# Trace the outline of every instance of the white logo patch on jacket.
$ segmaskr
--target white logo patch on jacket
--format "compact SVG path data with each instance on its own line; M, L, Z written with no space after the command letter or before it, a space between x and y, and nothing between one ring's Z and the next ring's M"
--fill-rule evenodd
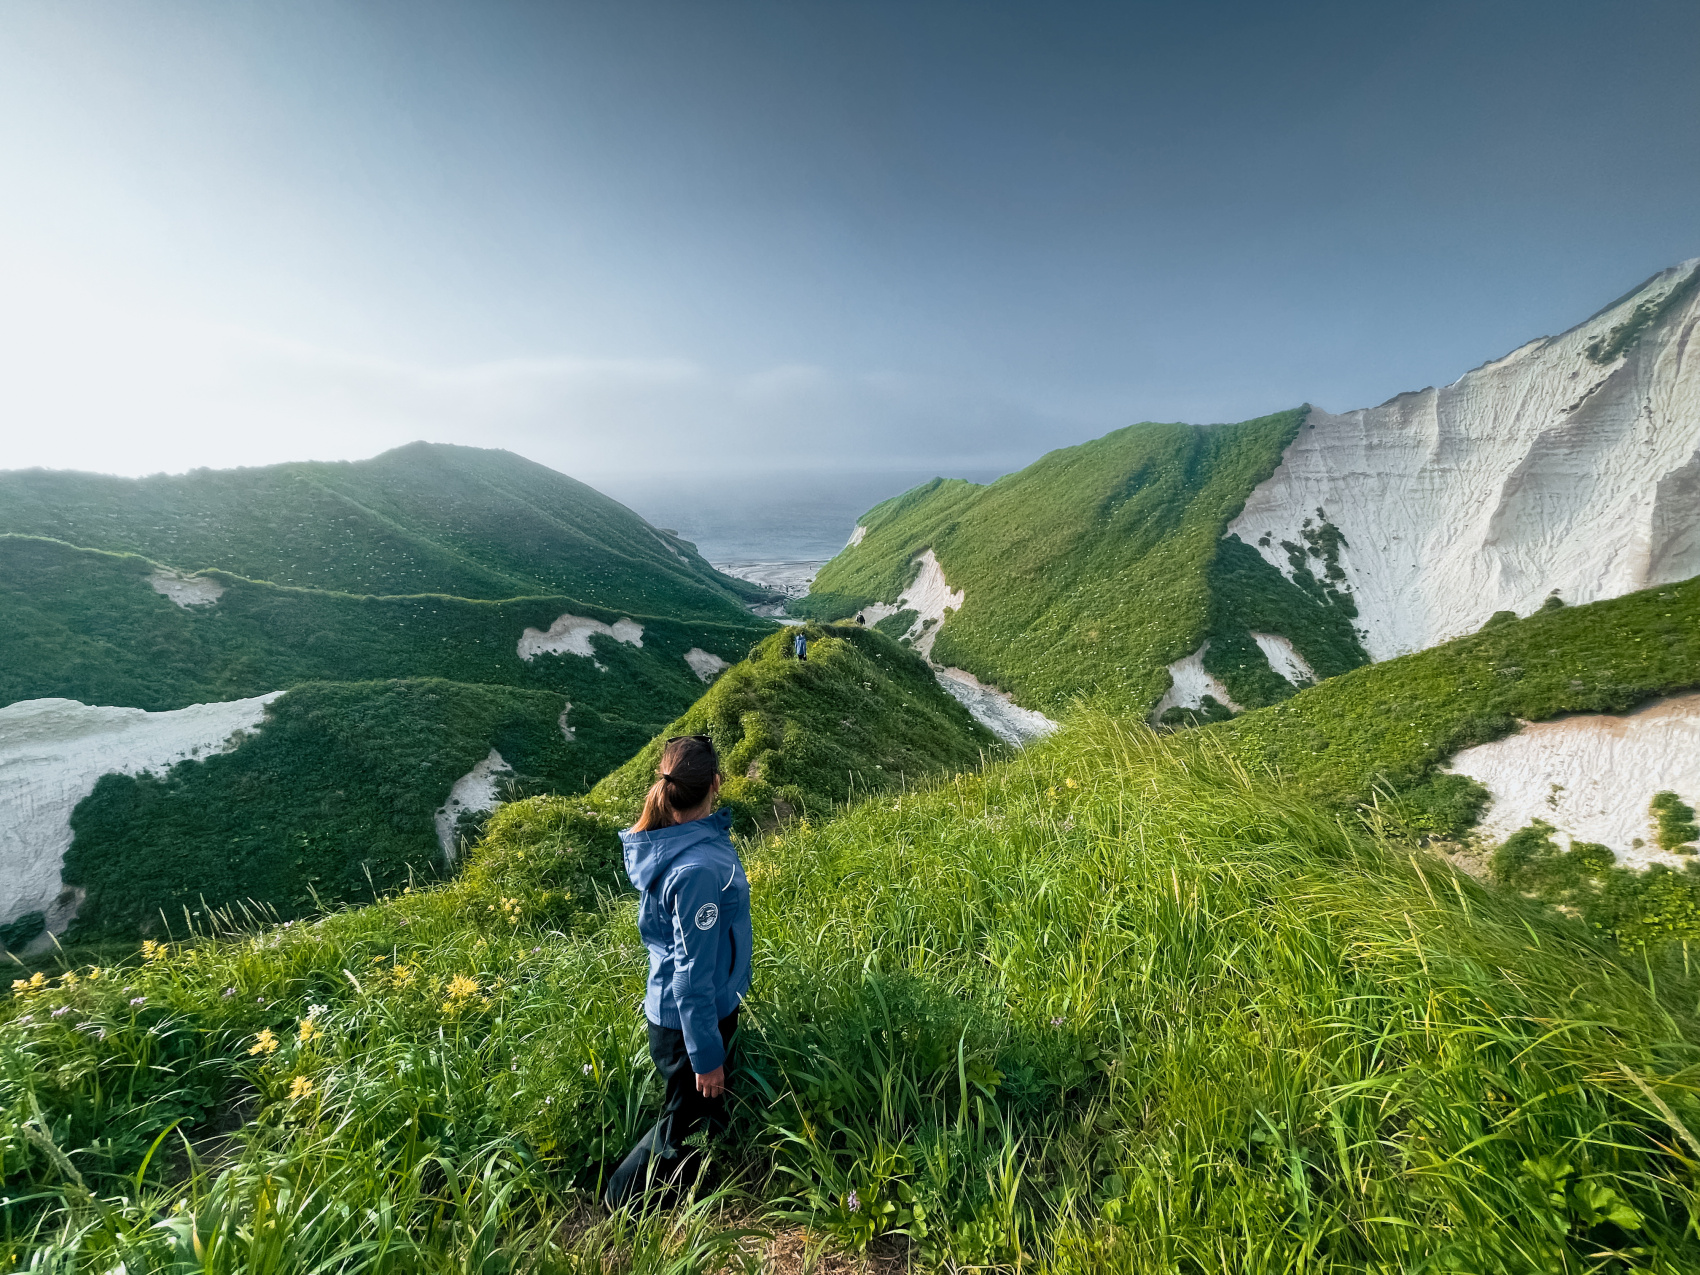
M697 929L706 931L712 928L716 924L719 914L719 906L713 902L703 904L697 911L695 915L695 924Z

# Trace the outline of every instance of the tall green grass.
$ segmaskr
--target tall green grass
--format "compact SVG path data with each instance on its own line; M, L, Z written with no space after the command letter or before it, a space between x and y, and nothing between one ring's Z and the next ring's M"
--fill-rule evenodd
M1166 666L1211 641L1211 663L1240 703L1261 705L1292 691L1258 651L1249 631L1263 626L1287 635L1322 677L1365 663L1348 599L1320 587L1307 592L1224 532L1256 486L1273 472L1309 409L1299 408L1240 423L1208 426L1143 423L1049 455L986 486L937 479L872 509L862 519L867 535L823 567L807 597L789 605L792 613L826 619L846 617L871 602L893 602L914 576L916 554L933 549L951 586L965 593L964 605L941 622L934 657L1011 692L1029 706L1057 712L1080 695L1128 712L1147 712L1170 684Z
M1060 736L1007 763L866 801L835 820L746 845L759 950L734 1079L738 1118L716 1166L750 1211L805 1220L852 1249L900 1231L918 1264L1076 1271L1692 1271L1700 1261L1694 1176L1700 1160L1695 982L1681 960L1623 962L1612 950L1254 777L1200 732L1166 738L1087 712ZM0 1147L10 1251L38 1269L431 1270L583 1269L574 1211L647 1118L655 1093L636 1010L644 966L606 815L547 798L502 811L465 879L308 924L171 945L145 964L19 994L0 1021ZM723 1239L694 1222L683 1249L631 1236L600 1254L704 1268Z

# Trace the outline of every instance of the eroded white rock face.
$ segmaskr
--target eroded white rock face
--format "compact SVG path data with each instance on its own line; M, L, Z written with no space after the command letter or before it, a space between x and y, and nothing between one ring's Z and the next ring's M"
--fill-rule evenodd
M1649 806L1655 793L1674 790L1687 803L1700 808L1700 693L1671 697L1626 715L1582 714L1526 725L1518 734L1459 752L1449 769L1480 781L1494 796L1477 829L1482 838L1496 843L1538 818L1554 825L1564 843L1571 839L1606 844L1622 862L1639 867L1655 861L1678 863L1682 860L1657 850Z
M520 658L528 662L543 654L570 654L586 658L594 657L591 637L598 634L641 648L643 627L629 618L622 618L611 625L594 619L564 613L545 632L527 626L517 644L517 652Z
M148 577L148 582L155 591L165 596L182 608L215 604L225 591L225 587L210 577L191 575L182 575L162 568Z
M1474 631L1498 609L1530 614L1554 588L1570 603L1585 603L1700 574L1700 287L1688 287L1700 267L1700 257L1661 273L1629 297L1560 336L1532 342L1442 388L1404 394L1378 407L1334 415L1314 409L1272 476L1257 488L1228 530L1290 575L1282 540L1300 544L1302 524L1321 509L1347 540L1340 558L1372 659L1383 660ZM1601 366L1589 356L1642 306L1656 309L1684 286L1689 290L1623 353Z
M895 605L879 604L865 608L862 613L866 623L870 626L891 615L906 610L916 611L918 616L904 635L921 655L930 662L932 648L946 611L960 609L964 601L964 592L950 589L933 549L928 548L917 559L920 569L915 579L900 595Z
M64 856L73 840L70 818L75 806L92 792L101 775L161 772L180 761L229 750L262 722L266 706L283 692L156 713L133 708L92 706L68 699L25 700L0 709L0 923L34 911L47 911L50 931L62 932L75 915L75 906L55 907L65 888L61 878Z
M1307 685L1318 680L1313 669L1285 636L1276 634L1253 632L1251 636L1274 671L1296 687Z
M727 661L716 655L700 648L692 648L684 654L684 660L701 681L706 683L711 682L729 666Z
M847 547L854 547L861 544L866 534L866 527L858 524L854 529L847 543Z
M445 803L435 813L435 824L439 842L446 860L452 864L459 851L456 826L461 815L468 812L489 813L502 804L498 795L500 783L514 774L496 749L492 748L486 757L455 782Z
M963 669L935 667L935 678L944 689L966 707L972 716L1004 742L1022 746L1057 730L1060 725L1040 712L1020 707L1006 694L982 683Z
M1197 709L1202 707L1204 695L1209 695L1225 706L1237 712L1242 711L1242 706L1232 699L1224 685L1204 668L1202 660L1211 645L1207 640L1198 650L1168 666L1172 684L1152 711L1149 719L1156 723L1167 710L1174 707Z

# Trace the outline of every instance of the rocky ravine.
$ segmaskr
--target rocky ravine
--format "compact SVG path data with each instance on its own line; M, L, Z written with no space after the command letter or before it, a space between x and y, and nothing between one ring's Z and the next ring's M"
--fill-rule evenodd
M1499 609L1528 615L1555 589L1570 603L1593 602L1700 573L1700 257L1658 274L1634 292L1561 336L1535 340L1439 389L1403 394L1378 407L1333 415L1314 408L1274 475L1255 489L1230 529L1282 571L1291 571L1283 541L1298 545L1307 520L1332 522L1345 536L1340 561L1360 613L1366 651L1378 661L1472 632Z

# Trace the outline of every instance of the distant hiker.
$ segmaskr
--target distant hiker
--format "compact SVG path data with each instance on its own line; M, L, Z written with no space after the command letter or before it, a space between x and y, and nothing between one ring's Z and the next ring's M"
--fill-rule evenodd
M807 660L807 639L803 631L799 629L793 638L792 647L795 658L802 662Z
M620 834L627 874L640 893L639 929L650 959L645 1002L650 1055L666 1089L660 1118L630 1151L609 1180L603 1199L615 1209L641 1195L651 1184L669 1186L681 1183L697 1156L685 1141L698 1132L719 1133L725 1126L726 1065L742 999L750 984L752 935L749 884L729 834L731 813L714 810L722 779L714 746L707 735L671 737L662 750L657 779L648 792L638 821Z
M855 622L859 626L865 626L865 618L864 613L858 612Z

